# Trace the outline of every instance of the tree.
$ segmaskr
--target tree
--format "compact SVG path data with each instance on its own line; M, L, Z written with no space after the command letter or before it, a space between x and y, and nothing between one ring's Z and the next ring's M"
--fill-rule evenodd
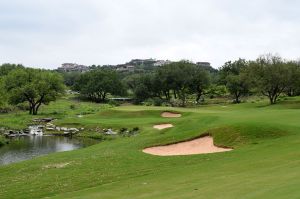
M162 91L160 86L161 86L160 82L156 75L156 74L151 73L148 73L144 74L135 74L131 75L124 79L129 89L131 89L133 92L136 103L139 103L149 98L153 98L156 97L162 99Z
M198 104L201 98L205 93L205 91L210 85L210 77L208 71L205 70L197 67L195 67L194 70L195 70L191 81L190 89L191 93L196 93L196 101Z
M9 74L9 72L10 72L16 69L20 69L24 68L24 66L20 64L14 64L4 63L6 64L2 64L0 67L0 76L5 76Z
M249 75L251 74L254 84L258 91L269 98L271 104L275 104L279 96L287 89L289 84L289 80L291 77L291 73L290 73L286 63L280 56L269 54L265 54L267 55L260 56L255 62L251 62L250 66L250 71Z
M290 61L286 63L286 68L287 66L289 75L288 73L289 78L288 81L288 85L285 91L285 93L289 96L295 96L300 94L300 67L299 62L291 61Z
M230 94L234 96L234 102L236 103L240 103L240 98L245 95L249 94L250 84L248 80L248 77L246 73L246 69L248 65L247 61L243 59L238 59L238 60L231 62L233 61L226 62L224 65L220 70L220 82L225 85L230 93Z
M79 78L81 74L81 72L63 72L62 75L64 79L64 84L69 87L73 87L74 86L76 82Z
M16 104L28 101L29 105L29 114L37 115L39 109L42 104L47 104L52 101L55 101L58 95L64 92L64 87L62 78L59 74L52 72L43 70L27 68L20 68L12 71L6 76L4 80L5 88L9 94L9 103Z
M112 70L106 69L96 69L82 74L78 80L77 79L74 89L80 92L80 94L95 102L99 103L101 102L105 102L108 94L115 95L122 95L126 92L120 78L116 72Z
M226 80L227 82L226 86L229 92L233 95L235 99L234 100L235 103L239 103L241 102L240 100L241 96L247 95L249 92L249 86L250 88L247 78L247 74L243 73L238 74L240 75L231 75L227 76Z
M175 99L179 98L181 102L181 106L185 106L186 102L187 96L193 89L191 89L191 85L193 84L193 79L195 76L196 72L196 65L190 62L186 61L181 61L179 62L173 62L169 64L165 65L161 67L157 70L157 77L161 82L160 86L165 96L166 100L170 101L171 97L171 93L173 90L173 95Z
M4 82L3 78L0 78L0 107L4 106L7 102L7 93L5 91Z

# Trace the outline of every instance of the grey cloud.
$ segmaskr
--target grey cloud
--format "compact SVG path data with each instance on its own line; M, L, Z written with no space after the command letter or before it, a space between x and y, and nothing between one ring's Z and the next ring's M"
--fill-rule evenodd
M230 0L50 0L2 0L0 4L0 63L7 62L13 62L22 63L29 66L36 66L50 68L56 68L63 62L77 62L83 64L113 64L125 62L133 58L157 58L177 60L184 59L190 59L196 61L210 61L215 67L219 67L227 60L242 57L250 59L266 52L277 52L288 58L298 58L300 40L298 36L300 32L299 22L300 16L297 9L300 5L300 1L292 0L254 0L250 1Z

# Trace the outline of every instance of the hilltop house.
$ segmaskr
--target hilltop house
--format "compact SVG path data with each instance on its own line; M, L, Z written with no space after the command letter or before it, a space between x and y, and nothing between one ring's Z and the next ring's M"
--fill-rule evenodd
M79 65L75 63L63 63L65 64L61 64L63 65L57 69L58 71L63 72L85 72L89 70L89 68L88 67L83 65Z

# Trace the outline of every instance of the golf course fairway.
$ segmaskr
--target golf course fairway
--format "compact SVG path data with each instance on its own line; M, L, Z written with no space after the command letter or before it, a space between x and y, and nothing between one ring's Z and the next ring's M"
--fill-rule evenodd
M111 108L104 108L100 105L89 103L82 103L77 110L67 110L69 101L62 99L57 101L42 109L40 117L47 116L58 117L56 123L61 126L73 125L87 129L102 128L132 128L137 127L141 130L137 135L129 137L119 137L109 140L105 140L93 146L73 151L56 153L9 165L0 166L0 198L7 199L40 198L63 199L107 199L157 199L232 198L262 198L267 199L282 198L298 198L300 193L300 99L296 97L281 101L275 105L269 106L267 101L252 103L245 103L238 105L210 105L193 108L182 108L139 106L123 106ZM234 148L227 152L207 154L178 156L156 156L144 153L143 149L148 147L159 146L191 140L205 134L213 137L215 146ZM25 113L0 115L0 124L20 126L32 119ZM177 112L181 117L166 118L161 116L164 111ZM157 124L173 124L172 128L157 130L152 127ZM91 109L96 110L80 118L76 116L84 110ZM52 116L53 110L61 111Z

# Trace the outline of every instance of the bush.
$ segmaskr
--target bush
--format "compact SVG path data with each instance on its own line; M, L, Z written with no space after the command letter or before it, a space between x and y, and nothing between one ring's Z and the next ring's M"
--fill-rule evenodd
M171 99L170 102L171 106L174 107L180 107L182 105L182 101L178 99Z
M135 127L134 126L133 131L139 131L139 127Z
M154 106L162 106L163 100L157 97L155 97L154 99L153 97L153 102Z
M76 108L77 107L73 104L71 104L70 107L70 109L75 110Z
M152 106L154 103L153 99L150 98L146 100L143 102L143 105L148 106Z
M24 111L28 111L29 110L29 106L28 103L24 102L26 103L20 103L15 106L20 110Z
M109 100L108 104L111 106L120 106L120 103L117 101L113 100Z
M134 135L138 133L139 132L139 128L137 127L134 128L130 130L126 128L122 128L119 130L119 134L124 137L129 137Z
M11 106L2 106L4 107L0 107L0 113L8 113L13 111L15 109Z
M1 135L0 136L0 147L8 143L8 140L6 139Z

